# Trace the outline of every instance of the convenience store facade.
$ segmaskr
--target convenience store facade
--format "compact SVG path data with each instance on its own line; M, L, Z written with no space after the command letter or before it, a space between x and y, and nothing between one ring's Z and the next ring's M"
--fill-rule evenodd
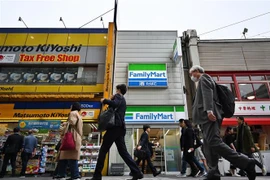
M91 146L100 146L100 133L97 133L97 120L101 107L100 98L109 98L111 94L113 71L114 24L110 23L108 29L94 29L52 28L48 29L44 28L34 28L22 29L4 28L0 29L0 99L1 97L0 108L1 136L5 135L7 129L11 130L15 127L19 126L25 132L30 129L39 129L38 136L45 136L39 133L47 133L50 137L50 132L58 130L62 121L66 121L73 102L81 102L81 113L84 124L83 130L84 134L85 144L91 144ZM95 161L87 161L81 163L89 164L88 171L93 172Z
M128 90L125 96L127 103L127 109L125 118L127 130L125 138L127 148L130 154L133 155L133 150L139 141L140 137L143 132L143 125L148 124L152 127L149 135L150 141L155 144L154 152L155 156L153 163L157 168L162 170L165 174L175 173L179 173L181 161L181 157L179 141L180 135L178 122L180 118L186 118L187 116L185 95L183 90L184 82L183 70L177 53L174 52L175 43L177 40L177 31L118 31L116 41L115 65L113 86L124 83L128 85ZM109 152L114 155L109 157L109 166L113 163L123 163L123 162L114 145ZM129 168L125 165L125 174L129 173ZM151 173L147 169L145 173Z

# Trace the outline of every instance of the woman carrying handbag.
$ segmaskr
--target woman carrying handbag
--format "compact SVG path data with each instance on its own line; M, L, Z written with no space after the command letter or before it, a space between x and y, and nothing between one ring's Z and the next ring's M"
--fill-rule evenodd
M78 161L80 158L80 152L82 139L83 131L83 122L81 117L79 113L81 109L81 107L80 103L76 102L72 105L71 109L65 129L63 132L62 137L60 151L58 167L59 176L60 176L59 180L65 180L66 170L68 165L70 167L71 175L71 179L74 180L80 180L80 177L78 165ZM72 149L67 150L67 148L66 144L70 145L70 139L68 139L69 142L65 142L67 141L66 137L70 137L74 140L72 141L74 148L68 147ZM66 136L69 135L71 136Z

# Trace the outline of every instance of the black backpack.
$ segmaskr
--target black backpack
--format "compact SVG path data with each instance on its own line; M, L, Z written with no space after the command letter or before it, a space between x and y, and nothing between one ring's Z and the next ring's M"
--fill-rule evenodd
M231 118L234 114L235 110L235 97L232 92L231 92L227 86L222 85L218 84L215 81L217 93L218 94L219 102L222 106L223 113L224 111L223 117L227 118Z

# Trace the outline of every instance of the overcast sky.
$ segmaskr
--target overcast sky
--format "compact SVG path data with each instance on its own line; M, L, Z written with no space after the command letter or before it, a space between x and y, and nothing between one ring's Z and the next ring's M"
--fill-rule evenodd
M119 0L118 26L118 30L177 30L180 37L183 31L190 29L196 29L199 34L239 21L264 13L270 12L270 0ZM20 15L26 23L28 27L63 27L63 23L59 22L59 17L63 17L67 27L79 27L94 18L114 7L114 0L0 0L0 27L25 27L22 23L17 20ZM244 28L248 28L247 38L265 32L270 31L270 14L265 15L247 22L205 35L201 36L200 39L243 38L242 33ZM103 17L106 28L109 22L113 20L113 11ZM97 27L102 28L102 24L99 19L84 27L91 28ZM270 32L256 37L270 37Z

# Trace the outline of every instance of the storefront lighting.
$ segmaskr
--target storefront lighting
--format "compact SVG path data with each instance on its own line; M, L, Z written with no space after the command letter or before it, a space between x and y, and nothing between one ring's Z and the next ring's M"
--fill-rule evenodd
M171 130L167 130L167 131L164 136L166 136L169 132Z
M107 39L107 36L104 36L104 39Z
M248 96L247 98L248 100L252 100L255 99L255 96Z
M32 39L34 39L34 37L32 36L29 37Z

